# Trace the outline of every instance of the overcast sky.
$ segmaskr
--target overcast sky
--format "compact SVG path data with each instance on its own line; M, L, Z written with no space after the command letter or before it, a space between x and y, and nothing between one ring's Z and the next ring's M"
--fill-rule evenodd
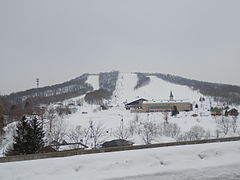
M0 94L6 94L35 87L35 79L40 78L40 86L51 85L69 80L87 72L92 73L119 70L125 72L159 72L173 74L199 80L240 85L240 0L234 0L83 0L20 0L0 0Z

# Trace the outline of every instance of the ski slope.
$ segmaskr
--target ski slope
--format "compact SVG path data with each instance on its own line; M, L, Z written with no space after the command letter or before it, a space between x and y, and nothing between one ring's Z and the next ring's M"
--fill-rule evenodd
M134 179L143 180L156 180L160 179L167 180L179 179L184 180L210 180L221 179L228 180L239 179L240 175L240 146L239 142L225 142L223 143L218 143L195 145L191 145L171 147L166 147L150 149L95 154L83 155L62 158L58 158L37 160L16 162L4 163L0 163L0 179L7 180L11 180L15 179L20 180L40 180L47 179L56 180L67 180L65 179L77 180L81 179L88 180L130 180Z
M150 78L150 82L149 84L138 89L134 90L135 85L136 87L137 81L138 79L136 74L132 73L120 73L119 76L113 98L114 98L112 102L115 104L120 105L124 102L130 102L139 98L145 98L149 100L157 100L155 101L163 100L167 100L169 99L170 91L172 91L174 96L175 100L182 100L191 102L196 101L197 101L202 95L196 91L191 90L189 87L185 86L178 85L167 82L155 76L149 76Z
M93 88L93 90L98 90L99 88L99 75L88 75L88 79L87 79L86 83L90 84Z

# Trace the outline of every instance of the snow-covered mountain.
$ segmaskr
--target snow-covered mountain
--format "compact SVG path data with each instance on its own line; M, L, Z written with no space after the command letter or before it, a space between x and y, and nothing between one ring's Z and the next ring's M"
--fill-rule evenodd
M184 140L188 140L194 136L192 133L197 130L200 134L198 138L212 138L230 136L237 136L240 132L239 128L232 130L230 125L232 121L231 117L226 118L229 125L228 132L223 133L224 129L220 123L221 117L210 116L210 107L223 106L222 102L217 101L212 97L201 94L199 90L194 90L194 88L184 85L176 84L163 79L153 74L142 74L134 73L112 72L114 73L90 74L86 75L84 83L90 88L84 93L78 96L53 103L48 106L48 109L53 108L62 114L56 114L55 118L52 123L56 126L56 130L64 131L58 141L66 140L67 141L73 141L71 137L74 132L82 134L78 140L82 140L87 146L91 147L98 146L105 141L114 139L121 138L120 134L124 132L125 138L137 144L146 144L146 140L143 133L147 122L151 124L154 135L151 140L151 143L157 143ZM177 116L173 116L169 113L167 114L160 112L138 113L131 113L131 111L125 109L125 103L141 98L147 99L151 101L163 101L169 99L170 92L172 92L175 100L189 102L193 104L193 111L187 112L181 112ZM96 143L90 134L85 137L84 133L92 131L95 127L101 130ZM86 94L90 94L92 98L98 97L97 104L90 104L85 101ZM110 98L103 98L98 89L105 89L112 94ZM44 127L47 133L49 130L49 122L48 115L44 115ZM163 123L166 122L166 115L169 123L168 131L174 131L174 133L166 132L163 127ZM239 106L229 105L230 108L234 107L239 110ZM4 142L5 146L1 149L2 153L8 143ZM204 97L205 101L200 101L200 97ZM108 109L103 109L100 105L104 105ZM237 121L237 127L240 127L239 121ZM198 108L195 107L197 103Z
M149 142L156 143L200 139L221 137L240 136L240 118L235 119L235 131L233 128L234 117L212 116L209 111L211 106L223 107L223 103L215 98L202 93L196 88L179 83L178 84L152 74L144 74L140 76L136 73L126 73L120 72L112 78L108 73L104 74L87 74L83 83L90 88L73 98L67 98L63 101L53 102L47 106L48 111L49 109L61 110L67 107L66 114L58 114L56 110L54 118L52 121L52 133L56 132L57 137L60 142L64 140L68 142L80 141L90 148L98 147L105 141L121 138L121 134L126 139L137 144L147 144L146 133L150 137ZM229 177L234 179L239 176L233 173L239 171L239 164L236 159L239 155L239 146L237 142L232 142L228 143L216 143L212 144L157 148L153 149L124 152L104 153L98 154L77 156L66 158L41 160L26 162L16 162L0 164L2 171L0 178L7 179L40 179L44 178L59 179L65 179L71 177L71 179L77 179L81 178L88 179L157 179L161 178L172 179L176 179L180 177L187 179L191 178L202 179L202 172L209 177L213 175L225 179ZM193 104L193 111L185 112L180 112L176 117L162 112L134 113L125 109L125 103L141 98L147 99L151 101L164 101L169 99L170 92L172 92L175 100L189 102ZM3 154L7 147L12 141L12 136L16 123L12 123L5 127L6 132L5 137L0 148L0 153ZM96 93L100 89L105 89L111 93L111 98L103 98L101 103L94 104L90 104L85 101L86 94L92 94L98 98L102 99L102 94ZM46 113L44 116L44 128L47 135L49 135L49 120ZM31 166L35 168L32 173L24 170ZM230 103L229 108L236 108L240 110L239 106ZM46 168L45 163L51 165L51 168ZM230 170L228 174L223 173L226 169ZM200 97L204 97L205 101L200 101ZM225 125L221 123L224 119ZM228 131L224 129L227 125ZM104 109L100 105L106 106ZM174 173L168 173L174 171Z

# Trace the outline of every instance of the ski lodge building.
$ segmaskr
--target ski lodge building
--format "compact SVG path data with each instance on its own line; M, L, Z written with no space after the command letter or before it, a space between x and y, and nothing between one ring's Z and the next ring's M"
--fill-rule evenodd
M191 103L190 102L186 102L174 100L172 91L170 94L169 100L168 101L160 102L150 102L145 99L139 99L135 101L129 103L125 105L126 110L127 109L130 109L132 113L137 113L156 112L162 112L175 110L182 111L192 111L193 107Z

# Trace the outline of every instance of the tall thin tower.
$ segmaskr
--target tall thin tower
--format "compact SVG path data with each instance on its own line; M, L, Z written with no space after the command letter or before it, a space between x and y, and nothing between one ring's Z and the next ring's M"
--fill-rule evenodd
M38 77L36 80L37 89L38 87L39 89L39 85L40 81Z

